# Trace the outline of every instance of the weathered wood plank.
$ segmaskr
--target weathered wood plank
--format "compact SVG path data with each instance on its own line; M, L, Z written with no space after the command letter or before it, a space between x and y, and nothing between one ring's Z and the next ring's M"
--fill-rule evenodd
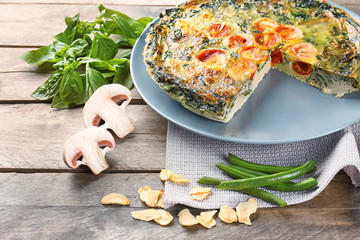
M2 136L0 139L0 168L13 169L19 168L26 169L67 169L62 160L62 152L65 141L73 134L83 129L81 108L66 110L61 110L51 109L48 104L0 104L0 114L1 118L0 131ZM117 145L113 151L107 154L107 160L110 165L112 170L136 170L140 169L157 170L163 168L165 161L165 154L166 132L167 122L154 111L150 109L147 105L131 105L127 107L127 112L135 127L135 131L121 140L116 138Z
M153 222L145 222L131 218L131 212L140 209L128 207L88 207L16 206L12 207L6 206L1 206L0 233L3 239L124 239L238 239L243 237L247 239L352 239L359 239L360 209L260 209L255 215L251 226L236 223L232 224L227 224L216 218L217 224L213 229L207 229L198 225L188 228L182 227L179 223L176 215L182 207L177 207L169 211L175 217L171 224L165 227L160 226ZM192 210L193 214L198 214L198 210Z
M66 26L64 20L65 16L73 16L79 12L82 20L95 20L98 10L95 5L60 5L46 4L42 5L36 4L0 4L0 10L2 13L2 20L0 23L0 29L2 29L2 34L0 34L0 45L5 46L41 46L50 44L53 36L65 30ZM138 18L146 16L152 17L156 17L162 10L166 8L165 6L146 6L148 7L134 6L107 5L107 7L123 12L134 18Z
M156 173L134 173L102 174L98 176L82 173L36 173L32 174L0 173L0 235L5 239L21 238L40 239L105 239L126 237L130 239L137 239L141 236L151 239L166 239L170 238L181 239L189 238L202 239L218 239L223 236L227 239L237 239L240 233L250 239L305 239L309 238L324 239L359 239L358 228L360 221L360 192L352 185L345 174L338 174L325 190L317 197L305 203L283 208L260 209L254 214L251 227L238 224L224 224L217 218L217 226L213 229L207 230L199 226L188 228L180 227L176 215L184 206L177 206L168 210L175 218L170 226L164 227L132 219L130 212L147 208L139 199L137 192L138 187L146 185L150 186L154 189L163 189L163 184ZM99 202L104 195L111 192L120 192L127 196L131 202L130 206L102 206ZM193 214L199 214L200 209L190 209ZM132 231L131 229L141 229L141 231Z
M27 51L33 50L36 48L15 48L11 47L9 48L5 47L1 47L0 50L0 73L16 72L23 71L31 71L44 72L41 68L39 69L38 67L30 65L24 62L17 57L21 55L21 54ZM1 77L0 80L4 79L4 77Z
M93 207L100 206L100 199L105 195L112 192L118 192L124 194L130 201L130 207L145 207L144 203L139 199L137 191L140 186L151 186L153 189L160 190L164 188L164 184L160 181L158 173L104 173L98 176L88 173L34 173L30 174L16 173L0 173L0 206L74 206ZM339 209L343 208L352 209L360 209L360 193L357 188L352 185L348 175L341 173L336 175L327 188L314 199L304 203L286 207L286 209L293 208L300 209L304 208L309 209L323 208L328 209Z
M130 207L147 207L139 198L137 192L139 187L150 186L156 190L160 190L164 188L164 184L159 178L159 173L116 173L108 174L104 173L97 176L90 173L35 173L31 174L9 173L0 173L0 206L25 206L23 205L35 206L101 206L100 202L101 198L107 194L114 192L118 192L124 194L130 201Z

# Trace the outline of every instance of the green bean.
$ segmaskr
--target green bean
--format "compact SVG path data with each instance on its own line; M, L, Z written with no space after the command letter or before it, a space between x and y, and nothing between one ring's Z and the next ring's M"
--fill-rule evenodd
M301 191L315 186L319 183L312 177L305 180L295 183L289 181L276 183L277 184L272 184L264 187L269 189L286 192L284 191ZM232 177L240 179L248 178L252 178L258 176L263 176L268 175L268 174L246 169L241 167L231 166L224 164L217 164L216 166L221 170L223 171Z
M230 166L236 169L238 169L253 175L256 176L260 176L267 175L267 173L262 172L249 169L235 165Z
M275 204L281 207L287 206L287 203L282 199L266 191L260 189L254 188L247 188L249 189L235 190L239 192L240 192L256 197ZM226 181L226 180L219 179L208 177L203 177L198 180L198 183L203 184L213 185L217 186L221 184L221 182Z
M305 174L315 169L316 161L312 160L307 162L300 166L287 171L280 172L267 175L254 177L252 178L232 180L223 182L217 187L220 189L227 189L236 190L249 188L254 187L258 187L270 185L281 182L287 181L296 178Z
M231 166L224 164L220 163L215 165L217 166L217 167L228 175L233 178L240 179L244 179L249 178L254 176L248 173L244 172L243 172L237 169L231 168Z
M276 166L260 164L247 161L236 156L230 153L229 152L229 157L231 164L239 166L249 169L266 173L275 173L290 170L295 168L297 167L289 166L291 167Z
M205 177L202 177L196 182L200 184L215 185L215 186L220 185L221 182L226 181L226 180L214 178L203 176Z

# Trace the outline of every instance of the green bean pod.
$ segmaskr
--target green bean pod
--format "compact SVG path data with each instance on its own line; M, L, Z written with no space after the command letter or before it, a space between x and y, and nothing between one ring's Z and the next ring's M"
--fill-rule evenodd
M240 158L230 153L229 154L229 159L232 164L235 165L249 169L266 173L276 173L285 171L290 170L295 168L297 167L289 166L290 167L277 166L267 165L250 162Z
M249 189L236 190L236 191L244 193L275 204L281 207L283 207L287 206L287 203L282 199L266 191L260 189L254 188L247 188ZM198 183L203 184L213 185L217 186L221 184L221 182L226 181L226 180L219 179L208 177L203 177L198 180Z
M315 168L316 161L312 160L307 162L300 166L287 171L280 172L267 175L254 177L245 179L241 179L226 181L222 182L218 187L220 189L226 189L237 190L250 188L255 187L259 187L266 186L290 180L301 176L309 172L314 170Z
M308 189L317 185L319 183L312 177L307 179L300 181L296 183L288 181L269 185L264 187L269 189L274 190L285 192L294 191L300 191ZM268 175L268 174L246 169L241 167L235 166L231 166L224 164L217 164L216 166L221 170L223 171L232 177L240 179L257 177L258 176L263 176Z

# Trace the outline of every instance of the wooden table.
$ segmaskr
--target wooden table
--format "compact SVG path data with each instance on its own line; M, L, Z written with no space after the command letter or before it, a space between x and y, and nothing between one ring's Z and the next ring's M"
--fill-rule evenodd
M34 100L30 95L51 73L28 65L16 58L23 52L51 43L51 37L65 29L64 18L80 12L81 19L93 20L97 13L97 9L94 5L101 2L110 8L124 12L132 17L155 16L164 9L180 2L179 0L135 0L131 1L119 0L96 1L92 0L0 0L0 120L0 239L187 239L308 239L360 239L360 191L353 186L350 180L343 172L339 173L319 196L309 202L284 208L259 209L255 216L251 227L238 224L225 224L218 220L215 228L208 230L202 227L185 228L179 225L176 215L183 206L175 207L169 210L175 218L171 226L163 227L156 224L132 219L130 212L146 208L137 195L138 187L148 185L155 189L163 189L163 184L158 177L159 170L165 167L165 151L167 122L144 103L134 89L134 98L127 110L136 128L134 132L122 140L117 140L117 149L107 154L107 160L112 167L99 176L95 176L85 167L74 170L67 168L62 160L62 149L67 138L83 128L81 114L82 108L67 110L50 109L50 104ZM129 207L108 207L100 205L100 199L109 192L120 192L129 197L131 203ZM358 14L360 14L360 0L335 0ZM200 210L192 209L194 214Z

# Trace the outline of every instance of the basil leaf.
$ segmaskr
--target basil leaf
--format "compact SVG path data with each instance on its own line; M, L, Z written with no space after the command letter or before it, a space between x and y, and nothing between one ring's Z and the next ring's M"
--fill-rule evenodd
M100 59L105 61L114 58L118 51L118 48L114 41L110 38L104 36L98 33L96 33L95 32L93 41L91 47L91 57Z
M117 68L117 72L115 76L114 75L113 83L117 83L123 85L129 89L131 89L133 86L132 77L131 79L130 70L130 65L129 61L123 61Z
M119 83L131 88L132 82L129 69L130 69L129 59L131 55L131 50L118 55L118 47L124 47L131 48L149 22L154 19L145 17L136 20L120 12L108 9L100 5L98 7L100 12L96 19L92 22L79 20L79 13L72 18L68 17L65 18L66 28L64 32L60 33L53 37L53 44L31 51L22 54L19 58L30 64L40 65L46 62L52 63L52 67L56 69L45 82L32 93L33 97L40 100L47 100L52 99L51 107L62 108L70 108L84 103L93 93L98 87L111 82ZM116 43L108 36L112 34L116 34L118 39ZM86 64L86 67L82 67L81 64Z
M67 26L69 25L72 19L71 17L66 16L65 18L65 22Z
M77 31L75 37L75 39L80 38L84 38L84 36L88 36L85 34L91 34L94 30L94 28L97 23L97 22L79 21L78 25L77 26ZM86 40L88 40L87 38Z
M146 24L142 24L144 23L137 21L135 21L130 24L130 25L132 29L135 34L136 38L135 36L135 39L140 36L140 34L143 32L144 28L148 25Z
M60 41L54 39L53 42L53 46L56 52L58 52L65 48L66 47L68 47L68 45Z
M124 36L129 39L136 39L138 36L135 32L133 28L131 27L130 22L131 22L127 16L123 14L113 14L112 17L118 26L121 30Z
M88 100L95 91L100 87L104 85L109 84L103 76L102 73L90 67L88 63L86 66L85 84L84 101L85 102L89 101Z
M117 15L123 15L130 19L131 19L131 18L124 14L118 11L114 11L116 10L109 9L105 7L101 4L100 4L97 6L100 12L100 16L106 18L112 18L112 15L116 14Z
M108 78L113 77L116 75L116 72L106 72L102 73L102 75L104 78Z
M114 34L123 35L122 31L119 29L116 23L113 19L106 19L104 23L100 24L100 28L103 33L110 35L110 34Z
M64 44L59 44L62 42L58 41L57 40L56 46L57 52L55 54L55 58L61 59L65 54L68 50L69 49L69 45L62 43Z
M155 19L148 17L143 17L136 20L136 21L142 24L143 24L144 28L145 27Z
M68 58L67 61L66 61L63 69L65 73L66 72L73 71L78 68L81 64L80 62L73 60L75 59Z
M60 97L58 93L57 95L55 95L52 101L51 106L52 108L65 109L75 107L84 103L85 102L81 99L79 102L71 104L65 104Z
M127 51L126 51L118 55L117 58L121 58L119 59L124 58L130 59L132 51L133 50L129 50Z
M112 59L106 62L109 64L113 66L114 68L121 67L129 65L129 59L121 58L123 59L115 58L113 59Z
M80 56L85 55L87 54L87 50L86 52L85 49L88 45L88 42L86 40L82 39L76 39L70 46L69 48L74 52L75 56Z
M110 64L108 62L97 59L91 58L85 57L87 58L82 58L81 62L79 63L83 64L86 63L90 63L92 67L93 67L99 70L108 70L116 72L116 68L114 67Z
M108 70L116 72L117 71L117 67L121 66L125 64L128 64L129 60L127 59L119 59L115 58L117 59L112 59L108 61L96 62L92 63L93 66L100 70Z
M126 38L121 38L117 40L116 43L118 47L123 48L128 48L130 47L131 49L132 45L128 42L130 41Z
M52 44L50 45L38 48L37 50L32 50L24 53L19 56L19 58L29 64L36 65L40 65L46 62L52 62L56 61L55 58L55 52L56 52L53 45Z
M63 102L58 93L57 95L55 95L52 101L51 106L53 108L64 109L69 108L69 105L68 105L64 103Z
M83 99L83 82L81 77L80 74L74 71L69 71L65 73L64 74L61 82L59 95L64 104L68 105L73 104L75 104L79 102Z
M54 97L59 92L61 80L63 76L63 74L61 70L57 70L52 73L48 79L31 94L31 96L39 100L48 100Z
M95 62L91 63L91 66L99 70L109 70L115 72L117 71L115 67L114 67L110 64L104 61L98 61L100 62Z
M68 68L68 65L74 65L70 67L75 70L78 66L76 60L77 57L80 57L88 54L89 50L88 45L89 45L87 41L83 39L76 39L70 46L65 44L58 44L62 42L57 42L57 46L59 49L62 45L63 47L57 52L56 52L55 56L57 59L57 63L52 66L55 68L64 69Z
M77 29L77 26L79 22L79 13L72 18L64 32L60 33L55 36L54 35L54 39L62 42L68 45L72 45L71 44L74 40Z
M97 6L100 12L99 17L103 17L107 19L113 19L113 15L116 15L122 18L125 22L132 27L136 27L136 25L141 26L142 26L142 29L146 27L148 23L152 22L153 20L153 18L147 17L143 17L136 20L132 18L131 18L125 14L118 11L113 10L106 8L102 5L101 4ZM121 29L120 27L120 31L123 31L122 27ZM140 35L142 31L141 29L141 32L137 35Z

